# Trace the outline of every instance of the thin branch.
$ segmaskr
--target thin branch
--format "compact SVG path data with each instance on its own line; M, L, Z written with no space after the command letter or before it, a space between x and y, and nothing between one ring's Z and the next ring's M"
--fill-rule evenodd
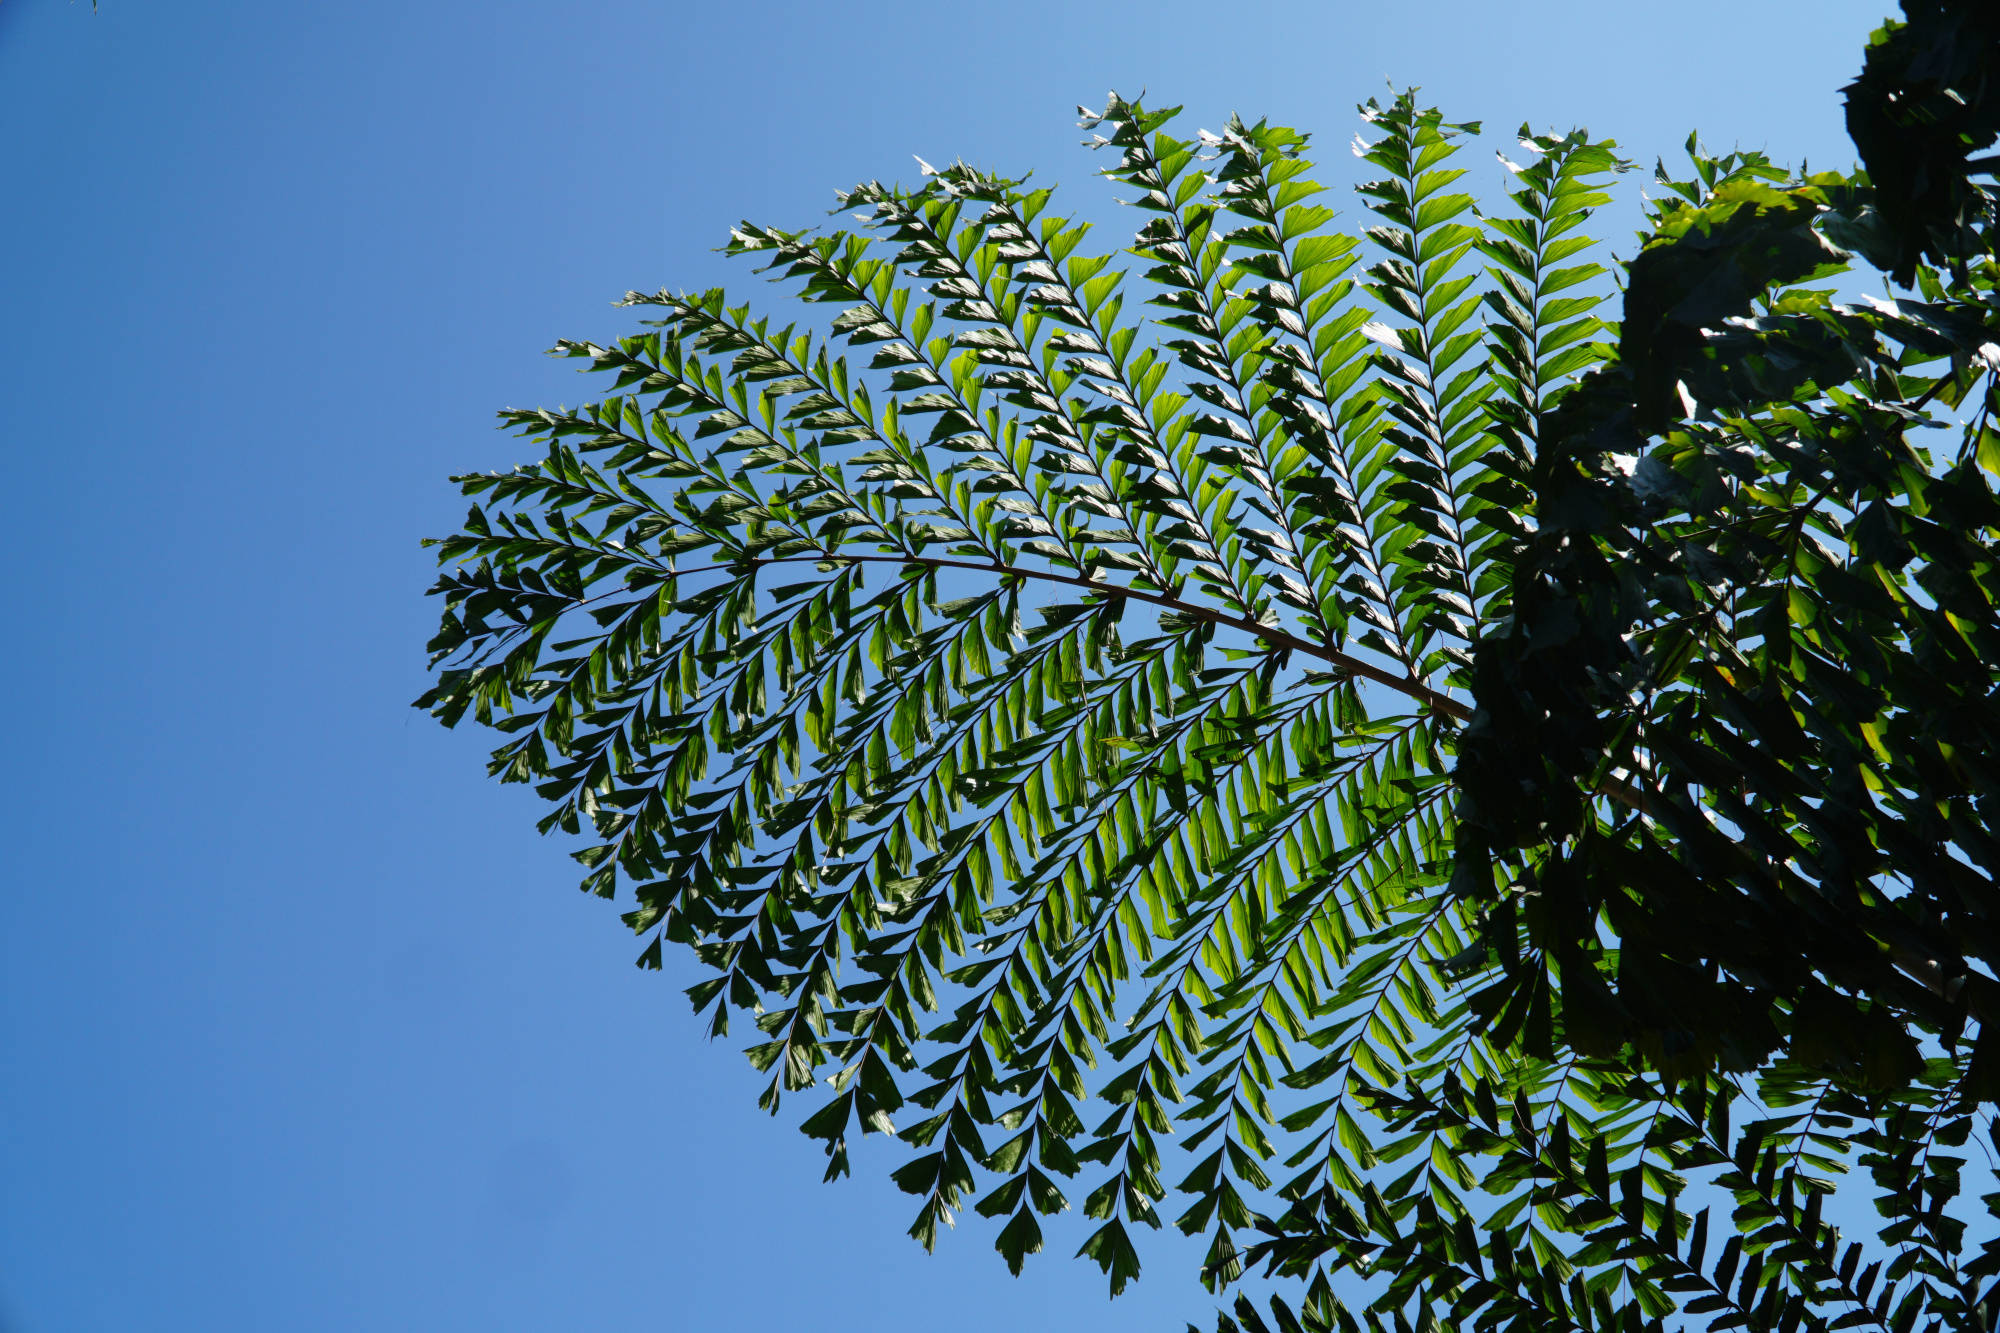
M1276 648L1296 652L1326 662L1345 673L1385 686L1459 722L1470 720L1472 709L1414 678L1399 676L1338 650L1297 637L1280 628L1168 596L1092 579L1013 565L946 559L923 556L828 554L783 557L757 556L741 561L674 571L680 576L711 572L744 572L762 565L809 563L882 563L903 566L919 565L935 569L955 569L998 576L1033 579L1077 587L1108 596L1142 601L1187 617L1238 630Z

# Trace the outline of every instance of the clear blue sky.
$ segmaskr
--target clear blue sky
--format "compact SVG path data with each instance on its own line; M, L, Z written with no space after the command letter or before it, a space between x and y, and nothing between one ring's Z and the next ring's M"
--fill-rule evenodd
M1233 108L1314 130L1341 160L1355 104L1395 79L1490 127L1591 125L1649 163L1699 125L1711 140L1845 164L1837 94L1887 0L1687 0L1677 5L1436 0L1419 10L1338 0L1042 4L530 4L509 0L320 4L0 1L0 431L7 471L5 889L0 898L0 1328L9 1333L170 1330L928 1330L948 1307L958 1329L1170 1330L1212 1307L1190 1278L1194 1251L1162 1237L1136 1290L1108 1306L1096 1269L1052 1252L1014 1281L973 1224L928 1258L901 1234L910 1210L865 1152L852 1182L822 1187L816 1146L752 1107L756 1080L733 1046L703 1044L678 990L692 973L639 974L613 908L576 894L563 848L534 837L527 797L482 778L480 736L446 734L406 705L421 689L430 559L416 545L463 512L446 474L511 465L523 447L490 429L493 408L580 398L585 384L539 354L557 335L609 339L630 326L608 303L629 287L759 285L710 253L740 216L794 227L819 220L835 186L912 175L911 154L1039 173L1102 213L1071 107L1140 88L1212 125Z

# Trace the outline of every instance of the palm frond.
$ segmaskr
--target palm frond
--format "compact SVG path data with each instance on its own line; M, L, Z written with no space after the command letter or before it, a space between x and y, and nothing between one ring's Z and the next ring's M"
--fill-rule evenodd
M460 481L482 505L445 541L439 687L424 701L449 723L468 713L507 732L492 769L552 803L543 828L596 835L579 856L590 892L631 894L646 967L682 943L711 971L688 992L716 1035L748 1013L766 1109L811 1091L805 1126L844 1173L850 1133L892 1132L909 1153L894 1178L921 1201L913 1233L926 1244L965 1206L1005 1221L998 1245L1016 1267L1074 1190L1097 1227L1082 1244L1120 1286L1139 1269L1130 1224L1161 1225L1170 1134L1191 1153L1177 1225L1211 1233L1211 1266L1222 1279L1268 1202L1357 1181L1375 1155L1356 1119L1420 1060L1488 1060L1440 963L1466 955L1478 926L1444 893L1455 676L1479 615L1479 573L1505 552L1489 522L1495 446L1468 197L1443 193L1454 128L1406 98L1367 114L1386 133L1369 154L1392 178L1364 190L1385 223L1364 240L1336 231L1299 133L1231 120L1222 134L1175 138L1172 116L1117 99L1087 119L1147 221L1135 241L1141 275L1085 248L1089 226L1054 211L1054 194L954 164L909 191L869 182L840 197L861 230L800 234L744 223L730 243L833 319L780 325L714 293L631 295L652 328L609 347L567 342L558 349L613 377L610 397L577 410L511 412L506 421L549 448L541 464ZM1576 367L1558 365L1526 391L1533 402ZM1323 1088L1333 1101L1302 1108L1291 1090Z

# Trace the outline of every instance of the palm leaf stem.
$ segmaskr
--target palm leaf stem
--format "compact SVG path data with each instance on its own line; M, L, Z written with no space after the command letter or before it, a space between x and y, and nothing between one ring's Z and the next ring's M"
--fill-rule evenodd
M1242 632L1274 648L1326 661L1339 671L1387 687L1461 723L1471 718L1471 708L1414 678L1400 676L1348 654L1294 635L1278 627L1163 594L1089 578L1001 563L984 563L918 555L860 555L843 552L793 556L755 556L741 562L703 566L676 571L682 576L706 572L740 572L771 564L816 564L879 563L957 570L1079 587L1109 598L1123 598L1144 602L1183 616Z

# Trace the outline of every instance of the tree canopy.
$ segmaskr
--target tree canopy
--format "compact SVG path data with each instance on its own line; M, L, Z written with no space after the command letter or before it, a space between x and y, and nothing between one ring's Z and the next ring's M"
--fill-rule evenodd
M1692 137L1632 261L1619 265L1588 233L1626 164L1611 141L1523 129L1504 195L1482 203L1461 188L1469 133L1408 94L1363 107L1361 232L1344 231L1299 131L1233 119L1215 134L1120 97L1084 119L1112 184L1143 221L1121 259L1043 189L959 164L841 194L853 230L739 226L728 247L776 276L802 305L781 322L714 292L631 294L646 332L557 348L610 380L594 403L502 414L547 452L537 463L457 479L476 504L442 554L433 712L499 728L491 773L538 788L545 831L582 836L583 888L625 902L648 968L682 945L706 973L687 992L715 1036L746 1020L769 1111L790 1098L840 1176L853 1134L893 1140L924 1245L966 1207L997 1221L996 1247L1016 1271L1072 1205L1115 1292L1138 1273L1137 1224L1203 1234L1218 1289L1259 1263L1302 1286L1219 1317L1221 1328L1991 1327L2000 1240L1972 1247L1959 1146L1992 1135L2000 729L1995 195L1979 152L2000 132L2000 13L1916 0L1873 37L1847 105L1865 171L1796 175L1755 153L1708 154ZM1883 1226L1854 1238L1825 1213L1857 1166ZM1885 300L1844 295L1871 268L1893 283Z

